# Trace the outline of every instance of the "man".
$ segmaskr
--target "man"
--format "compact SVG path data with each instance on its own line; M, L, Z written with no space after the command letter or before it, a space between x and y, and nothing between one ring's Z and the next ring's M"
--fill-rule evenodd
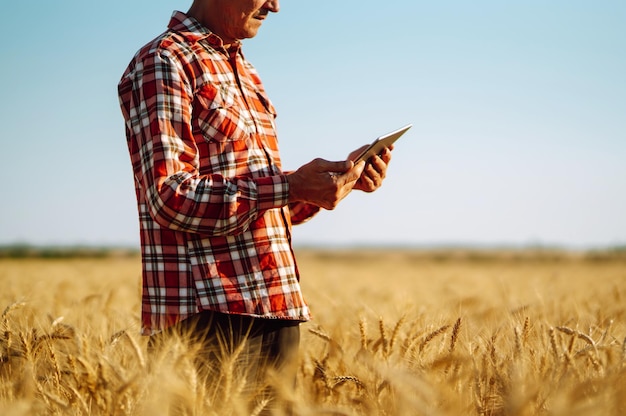
M291 243L291 224L309 220L320 208L332 209L354 189L372 192L382 184L391 155L389 148L382 155L356 165L350 160L335 162L317 159L290 173L282 172L274 121L276 113L255 70L242 54L240 40L254 36L269 13L279 11L279 0L194 0L188 13L174 12L167 31L138 51L119 83L119 94L134 175L140 222L143 274L142 311L142 331L144 335L189 331L195 339L210 345L228 338L236 344L244 340L258 346L259 355L280 367L293 357L299 342L299 324L311 317L301 293L298 272Z

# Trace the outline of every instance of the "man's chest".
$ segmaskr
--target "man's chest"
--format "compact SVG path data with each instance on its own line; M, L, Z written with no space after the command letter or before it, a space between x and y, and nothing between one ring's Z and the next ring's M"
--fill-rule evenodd
M200 163L206 171L201 173L220 173L231 176L236 175L266 176L280 173L280 161L275 124L276 112L253 68L238 56L227 59L214 53L200 55L194 73L199 74L193 93L191 116L191 121L194 137L199 147L201 159Z

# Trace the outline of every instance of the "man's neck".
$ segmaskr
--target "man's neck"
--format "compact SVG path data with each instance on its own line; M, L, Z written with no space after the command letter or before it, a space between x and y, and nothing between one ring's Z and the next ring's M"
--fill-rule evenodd
M238 43L238 40L234 39L230 39L215 30L216 25L214 21L216 14L211 12L209 8L205 4L207 3L194 2L190 8L186 15L193 18L206 28L216 35L221 39L223 43L223 47L228 50L234 44Z

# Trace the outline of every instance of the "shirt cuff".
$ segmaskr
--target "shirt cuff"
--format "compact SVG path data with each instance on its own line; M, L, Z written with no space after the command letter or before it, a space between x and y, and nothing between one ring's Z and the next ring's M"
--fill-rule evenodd
M272 176L255 179L257 186L257 193L258 197L257 201L259 210L266 210L276 208L280 208L288 204L289 191L289 187L286 175L275 175L277 176Z

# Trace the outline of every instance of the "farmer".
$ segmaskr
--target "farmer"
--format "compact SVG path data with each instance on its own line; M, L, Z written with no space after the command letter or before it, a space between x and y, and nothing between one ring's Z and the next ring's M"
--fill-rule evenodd
M246 343L249 352L279 368L287 368L294 362L299 342L299 324L311 318L301 291L291 238L291 225L307 221L322 208L331 210L354 189L371 192L381 187L391 155L389 147L380 155L355 165L351 160L329 161L318 158L292 172L282 171L275 126L276 112L254 68L242 55L241 40L254 37L268 15L279 11L279 0L195 0L187 13L175 12L165 32L139 50L124 73L118 87L134 177L139 216L142 258L142 333L154 339L173 334L188 333L205 348Z

